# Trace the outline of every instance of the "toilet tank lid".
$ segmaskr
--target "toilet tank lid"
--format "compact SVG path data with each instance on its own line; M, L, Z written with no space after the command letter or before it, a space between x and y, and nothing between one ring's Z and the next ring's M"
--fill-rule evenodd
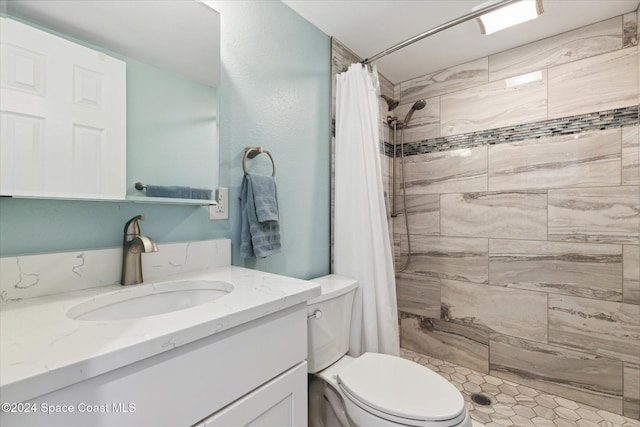
M310 280L311 282L319 284L321 287L321 295L308 301L309 305L314 304L343 295L355 289L359 286L359 282L356 279L345 276L335 274L332 274Z

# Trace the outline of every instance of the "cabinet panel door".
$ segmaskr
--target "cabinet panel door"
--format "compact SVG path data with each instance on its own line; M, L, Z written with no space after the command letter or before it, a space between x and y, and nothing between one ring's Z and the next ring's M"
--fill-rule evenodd
M8 18L0 18L1 61L0 98L0 194L5 195L77 198L124 199L126 191L126 66L124 62L101 53Z
M299 427L307 425L307 362L302 363L279 376L205 420L202 425L206 427Z

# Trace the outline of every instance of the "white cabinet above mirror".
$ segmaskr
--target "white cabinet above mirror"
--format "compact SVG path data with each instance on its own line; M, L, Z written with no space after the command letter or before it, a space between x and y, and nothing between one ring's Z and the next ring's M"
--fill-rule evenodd
M205 3L195 0L172 0L154 1L138 0L116 1L94 0L0 0L0 13L122 61L126 63L126 172L113 177L115 181L124 179L126 199L145 198L145 192L134 189L136 181L151 185L178 186L215 189L218 185L219 154L217 113L218 103L220 15ZM76 193L54 197L93 199L113 199ZM35 160L29 167L36 170L40 164ZM52 197L46 194L32 194L31 197ZM60 162L68 162L68 156L60 156ZM185 203L200 204L189 199Z

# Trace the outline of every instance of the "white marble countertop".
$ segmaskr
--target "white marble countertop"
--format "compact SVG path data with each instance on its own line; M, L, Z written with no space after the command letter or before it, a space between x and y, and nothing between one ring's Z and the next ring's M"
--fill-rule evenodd
M113 321L86 321L69 319L66 314L71 307L105 293L128 291L128 287L114 285L15 301L2 305L0 310L0 394L2 402L19 402L28 400L135 362L301 303L320 294L320 287L316 283L238 267L230 266L170 277L166 281L193 279L217 280L232 283L236 289L227 296L192 308L169 313L134 319Z

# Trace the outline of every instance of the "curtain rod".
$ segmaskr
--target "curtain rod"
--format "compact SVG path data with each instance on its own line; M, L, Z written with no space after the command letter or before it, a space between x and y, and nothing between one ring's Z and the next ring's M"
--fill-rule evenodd
M363 59L362 64L368 64L385 56L414 43L444 30L478 17L486 13L493 11L521 0L503 0L487 6L481 9L477 10L436 27L426 31L391 47L369 58Z

